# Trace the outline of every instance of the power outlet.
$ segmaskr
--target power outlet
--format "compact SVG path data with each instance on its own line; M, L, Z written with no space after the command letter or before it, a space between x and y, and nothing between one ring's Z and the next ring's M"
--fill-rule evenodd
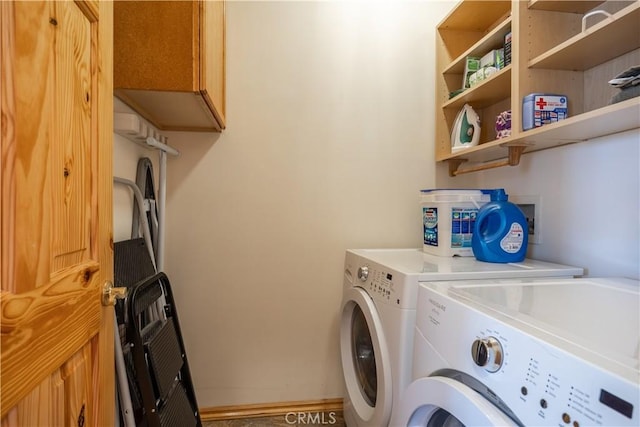
M540 196L509 196L509 201L518 205L525 215L527 219L529 236L528 237L530 244L540 244L542 240L541 237L541 200Z

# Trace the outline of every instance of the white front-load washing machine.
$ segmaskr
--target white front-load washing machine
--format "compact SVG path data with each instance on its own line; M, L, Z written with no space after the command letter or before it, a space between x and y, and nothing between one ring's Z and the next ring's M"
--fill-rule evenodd
M582 274L583 269L527 259L522 263L499 264L480 262L471 257L440 257L427 254L418 249L395 249L391 250L348 250L345 259L344 283L340 332L341 355L346 391L344 402L344 418L348 427L383 427L388 425L397 406L401 393L410 383L412 362L417 293L419 284L434 281L471 279L552 277L570 278Z
M640 426L640 282L633 280L580 278L576 279L547 279L440 282L419 285L413 374L414 380L405 390L392 422L393 426L544 426L565 427L608 426Z

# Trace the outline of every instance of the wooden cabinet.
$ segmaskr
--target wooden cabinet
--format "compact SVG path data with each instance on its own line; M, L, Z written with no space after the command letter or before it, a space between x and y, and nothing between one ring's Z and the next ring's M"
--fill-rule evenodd
M225 5L223 1L115 1L114 9L114 94L157 127L165 130L221 131L225 126Z
M67 2L35 1L0 2L1 88L0 173L1 195L0 270L1 390L0 407L3 426L114 426L115 403L113 307L102 307L101 300L103 284L113 281L112 202L113 101L112 88L112 1Z
M500 166L517 165L521 154L608 135L640 127L640 97L609 105L610 98L619 90L610 87L607 82L616 75L632 66L640 64L640 36L636 27L640 21L640 3L633 1L553 1L544 0L482 1L464 0L438 25L436 39L437 84L436 135L436 160L448 162L451 175ZM510 32L512 36L512 63L485 80L450 99L450 93L461 88L466 56L480 56L504 45L504 35ZM522 127L523 99L528 93L561 93L568 98L569 117L559 122L524 131ZM452 153L450 135L457 114L466 102L480 115L482 123L480 145ZM494 127L496 116L504 110L511 110L512 136L497 140ZM583 17L594 9L607 11L611 16L594 15L586 18L586 29L582 29Z

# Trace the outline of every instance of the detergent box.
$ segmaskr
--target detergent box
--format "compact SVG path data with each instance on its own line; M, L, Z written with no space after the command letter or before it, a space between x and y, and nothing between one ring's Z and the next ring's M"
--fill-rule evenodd
M538 93L533 93L524 97L523 102L522 120L523 130L527 130L562 120L568 117L568 101L565 95Z
M420 191L423 222L423 252L438 256L473 256L472 243L472 238L476 217L479 209L490 201L490 191L477 189L429 189Z

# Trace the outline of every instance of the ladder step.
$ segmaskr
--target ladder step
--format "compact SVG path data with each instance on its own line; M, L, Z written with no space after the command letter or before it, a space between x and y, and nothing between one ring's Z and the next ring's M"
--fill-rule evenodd
M183 364L182 354L174 325L172 321L166 322L166 320L158 331L147 341L144 344L158 397L164 400L171 388Z
M189 427L198 425L198 421L195 416L192 408L183 386L179 381L165 404L159 411L160 425L164 427L173 427L177 426L184 427Z

